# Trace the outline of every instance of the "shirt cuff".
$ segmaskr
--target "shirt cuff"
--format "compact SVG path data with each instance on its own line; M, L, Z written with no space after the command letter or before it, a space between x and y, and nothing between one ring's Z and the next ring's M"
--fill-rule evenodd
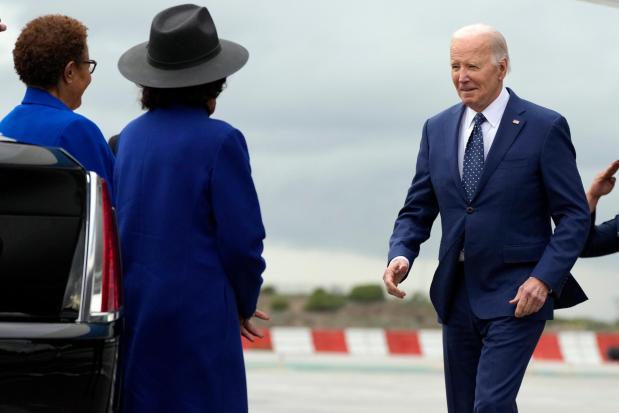
M395 261L399 259L402 259L406 261L407 267L410 267L410 261L404 256L396 256L390 261L388 266L389 266Z

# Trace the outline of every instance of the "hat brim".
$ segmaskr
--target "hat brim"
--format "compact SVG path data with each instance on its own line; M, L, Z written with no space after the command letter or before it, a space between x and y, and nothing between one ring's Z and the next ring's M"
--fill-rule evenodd
M159 88L176 88L194 86L211 82L227 77L242 68L248 60L249 53L242 45L220 38L221 51L214 57L197 65L185 68L164 69L156 67L150 64L147 57L148 42L141 43L127 50L120 58L118 62L118 69L124 77L138 85Z

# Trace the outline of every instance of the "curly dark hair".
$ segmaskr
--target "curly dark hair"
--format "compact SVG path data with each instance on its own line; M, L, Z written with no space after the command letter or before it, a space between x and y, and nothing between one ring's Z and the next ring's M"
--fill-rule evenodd
M217 98L225 87L226 81L226 77L212 82L195 86L179 88L156 88L143 86L142 91L142 96L141 101L143 109L148 109L165 108L174 105L179 105L202 108L208 111L208 100Z
M13 53L15 69L20 78L26 85L40 87L45 89L55 86L58 82L67 64L71 61L81 64L86 47L87 27L77 20L63 15L45 15L31 21L24 27L17 40Z

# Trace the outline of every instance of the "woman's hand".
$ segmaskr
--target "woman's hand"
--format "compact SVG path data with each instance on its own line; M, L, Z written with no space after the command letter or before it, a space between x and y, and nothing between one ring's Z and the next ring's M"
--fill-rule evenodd
M251 342L254 342L254 338L263 338L263 334L257 329L251 321L253 317L266 321L271 320L269 316L265 311L257 310L252 317L246 319L240 318L241 335Z

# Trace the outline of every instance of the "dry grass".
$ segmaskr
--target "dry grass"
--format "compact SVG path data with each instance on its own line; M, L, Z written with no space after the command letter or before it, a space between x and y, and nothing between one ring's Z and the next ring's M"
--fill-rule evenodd
M272 319L268 324L272 326L300 326L314 328L341 328L354 327L377 328L404 329L435 328L439 326L436 320L436 315L430 303L408 300L404 301L388 300L381 302L362 304L349 301L345 306L335 312L310 312L303 309L308 297L299 295L291 296L285 296L289 302L289 309L279 312L271 310L270 305L273 295L261 295L258 307L267 311Z
M416 296L403 301L392 299L387 299L381 302L362 304L349 301L339 310L331 312L311 312L303 309L308 297L304 295L277 295L288 300L289 306L286 311L273 311L270 306L274 294L261 294L258 307L268 312L271 317L271 322L258 324L263 327L288 326L337 329L353 327L393 329L413 329L440 328L434 309L430 303L422 297ZM586 319L556 319L547 323L546 331L576 330L587 331L619 331L619 322L609 323Z

